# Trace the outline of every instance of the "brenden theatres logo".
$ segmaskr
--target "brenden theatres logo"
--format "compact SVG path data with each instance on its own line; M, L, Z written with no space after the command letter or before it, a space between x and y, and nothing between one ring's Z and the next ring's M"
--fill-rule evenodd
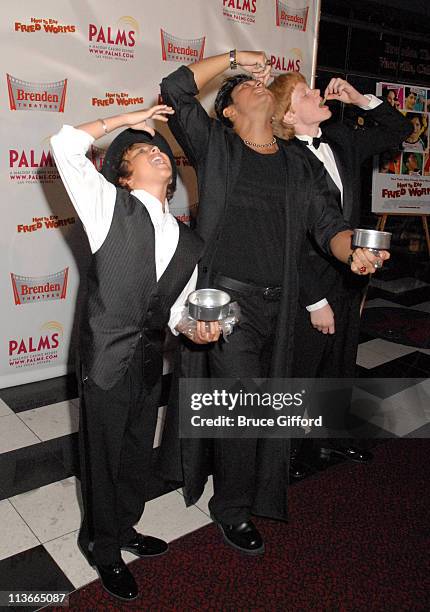
M40 153L33 149L29 149L25 150L9 149L9 176L11 181L18 184L39 182L44 184L53 183L59 180L59 174L50 151L42 150Z
M64 25L59 23L58 20L49 18L37 18L31 17L30 22L27 24L19 22L15 22L14 29L17 32L27 33L44 32L54 34L60 34L73 33L77 30L75 25Z
M67 86L67 79L58 82L42 83L23 81L7 73L7 78L10 108L12 110L23 110L60 112L64 112Z
M303 61L303 55L301 49L293 48L289 52L286 56L270 55L271 67L271 71L273 75L275 75L287 72L299 72L301 68L301 64Z
M42 230L49 230L62 228L66 227L70 225L74 225L76 221L75 217L64 218L60 218L56 215L52 215L48 216L38 217L33 217L32 222L28 224L17 224L17 233L30 233Z
M135 57L134 53L137 37L139 33L139 25L133 17L125 16L119 19L116 26L90 23L88 27L89 53L96 58L125 61L131 60Z
M305 32L306 28L309 10L309 6L299 8L292 6L290 2L286 3L281 0L275 0L276 4L276 22L277 26L289 28Z
M66 298L67 291L68 275L69 268L68 267L56 273L50 275L38 277L23 276L11 273L11 278L15 305L20 305L30 303L35 303L43 301L62 300Z
M229 20L248 25L255 23L255 17L257 9L257 0L222 0L223 8L223 16Z
M106 107L114 105L121 106L127 106L132 105L143 104L144 100L143 96L130 97L128 93L123 92L117 93L106 92L102 98L92 97L91 102L92 106L102 107Z
M63 333L63 326L58 322L54 321L50 321L41 326L39 333L24 337L16 337L8 340L8 348L9 366L16 368L27 367L35 365L39 366L45 364L49 364L58 359L59 353L62 347Z
M175 37L161 29L161 35L162 57L163 61L174 61L184 63L191 63L202 60L203 58L205 42L205 36L197 39L182 39Z

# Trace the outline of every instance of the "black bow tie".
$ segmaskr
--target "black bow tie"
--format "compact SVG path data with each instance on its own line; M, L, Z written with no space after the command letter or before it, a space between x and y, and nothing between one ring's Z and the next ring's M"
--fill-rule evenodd
M316 149L318 149L321 143L322 142L326 142L326 141L323 134L319 137L313 137L312 139L312 143L309 143Z

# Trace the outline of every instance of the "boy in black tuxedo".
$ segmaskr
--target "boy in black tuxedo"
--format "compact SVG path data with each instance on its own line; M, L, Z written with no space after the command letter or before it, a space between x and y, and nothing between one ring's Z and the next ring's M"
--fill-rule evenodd
M274 131L279 136L289 141L291 146L304 152L314 166L324 166L328 190L336 199L345 220L353 227L358 227L360 219L360 179L361 165L366 158L398 146L410 134L411 128L404 116L388 104L371 95L363 95L342 78L332 78L325 91L323 100L318 89L311 89L301 73L287 73L277 77L269 87L275 97ZM303 377L347 378L354 377L359 333L360 310L363 288L363 279L351 275L347 269L331 258L327 258L309 237L302 254L299 306L296 321L296 338L293 369L294 376ZM356 105L377 123L372 129L354 130L340 123L320 127L332 114L328 106L324 104L326 99ZM371 454L352 445L350 440L332 440L322 451L325 456L334 453L357 462L366 462L372 459ZM329 407L335 422L344 425L350 402L350 390L347 390L339 405ZM298 479L306 475L305 467L298 462L293 451L290 473L291 477Z

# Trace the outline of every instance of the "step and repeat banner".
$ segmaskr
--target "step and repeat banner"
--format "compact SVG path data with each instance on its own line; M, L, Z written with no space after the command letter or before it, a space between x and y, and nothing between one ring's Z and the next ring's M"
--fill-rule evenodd
M181 65L235 48L265 51L271 59L273 75L288 71L301 71L311 80L315 63L319 0L128 0L119 3L102 0L45 0L41 2L22 0L3 6L1 29L3 44L1 102L2 142L2 166L1 179L2 207L0 287L2 298L2 312L0 332L0 388L66 374L72 365L78 323L76 318L79 285L89 261L89 249L81 224L67 197L49 150L49 139L64 123L73 125L158 103L160 79ZM161 130L173 146L181 179L172 207L174 214L187 222L198 201L194 174L180 148L163 125ZM88 154L98 169L101 164L105 150L114 134L97 141ZM219 83L215 83L202 101L209 110Z
M430 89L413 85L409 85L385 82L377 83L376 95L381 96L401 112L410 120L413 130L410 136L399 146L398 150L385 152L375 159L373 176L372 199L372 211L376 213L421 215L430 213L430 172L429 137Z

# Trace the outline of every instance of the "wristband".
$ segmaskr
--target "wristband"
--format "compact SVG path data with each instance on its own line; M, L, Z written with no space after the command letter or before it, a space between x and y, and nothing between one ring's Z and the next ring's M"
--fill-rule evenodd
M229 55L230 69L233 70L237 69L237 50L235 49L231 50L230 49Z

